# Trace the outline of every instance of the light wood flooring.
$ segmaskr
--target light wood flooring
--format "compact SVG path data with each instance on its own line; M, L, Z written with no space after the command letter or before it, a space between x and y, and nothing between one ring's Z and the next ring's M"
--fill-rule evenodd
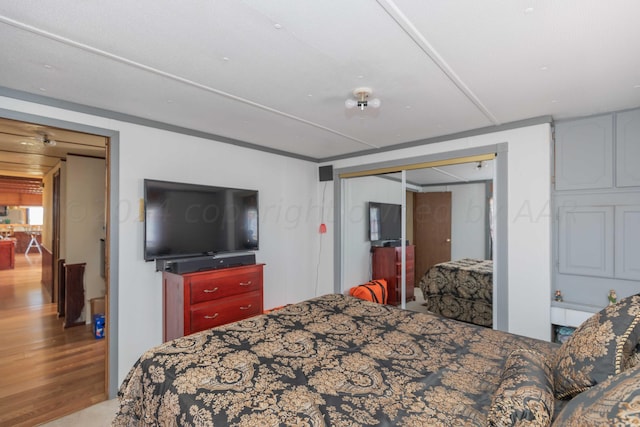
M41 288L41 258L39 254L32 255L16 254L16 267L12 270L0 270L0 426L33 426L53 420L105 400L105 340L97 340L93 337L91 325L63 329L62 322L57 316L55 304L48 303L49 297Z

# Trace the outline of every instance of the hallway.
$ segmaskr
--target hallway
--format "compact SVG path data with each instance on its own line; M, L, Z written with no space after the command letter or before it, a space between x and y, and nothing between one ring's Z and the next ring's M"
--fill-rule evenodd
M31 426L52 420L105 400L105 340L97 340L93 337L91 325L73 327L65 330L62 326L63 319L57 317L56 304L48 303L49 297L41 289L41 255L37 254L16 254L15 270L0 270L0 426Z

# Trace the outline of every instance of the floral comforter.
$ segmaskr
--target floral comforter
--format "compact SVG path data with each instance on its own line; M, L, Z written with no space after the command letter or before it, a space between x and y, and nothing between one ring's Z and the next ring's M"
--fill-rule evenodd
M429 311L447 317L484 326L491 327L493 320L492 304L493 300L493 261L466 258L458 260L436 264L427 271L421 279L419 284L425 300L425 305Z
M188 426L393 426L483 425L506 358L516 348L533 348L549 356L555 351L556 345L435 316L373 303L338 294L331 294L286 307L281 310L173 340L144 353L132 368L119 390L120 409L112 425L119 426L183 425Z

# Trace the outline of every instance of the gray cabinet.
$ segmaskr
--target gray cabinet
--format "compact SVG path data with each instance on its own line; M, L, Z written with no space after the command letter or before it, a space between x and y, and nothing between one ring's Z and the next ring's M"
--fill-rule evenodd
M614 206L586 206L582 207L560 207L559 212L559 273L606 277L613 277L614 273L613 253L614 245Z
M558 256L559 260L558 267L559 273L630 280L640 280L640 205L619 205L617 206L594 206L560 207L558 211Z
M616 187L640 186L640 110L633 110L616 114Z
M556 190L598 189L609 188L613 187L613 115L605 115L556 124L556 150L555 154L556 166Z
M555 142L555 184L551 202L554 207L553 236L553 289L562 291L566 301L578 305L600 306L607 303L607 295L610 289L615 289L619 298L640 292L640 109L626 111L556 123Z
M640 280L640 205L632 205L628 206L617 206L615 209L615 223L616 227L615 236L615 251L616 255L615 264L615 277L618 278L632 280Z

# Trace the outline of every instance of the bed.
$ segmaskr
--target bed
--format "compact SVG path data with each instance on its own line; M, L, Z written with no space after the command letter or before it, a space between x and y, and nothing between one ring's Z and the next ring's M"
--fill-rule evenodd
M554 394L554 364L564 346L484 328L426 313L417 313L337 294L324 296L285 307L280 310L170 341L144 353L130 371L119 390L120 406L113 426L189 425L194 426L450 426L520 425L545 426L557 415L563 425L573 425L570 417L576 409L564 414L573 401L557 400ZM637 385L635 370L629 367L623 379ZM589 409L583 405L579 408L581 417ZM570 392L582 384L569 384Z
M432 312L447 317L487 327L492 327L493 316L492 312L493 290L492 280L493 276L493 261L465 258L458 260L440 263L430 267L420 280L419 285L422 291L427 309Z

